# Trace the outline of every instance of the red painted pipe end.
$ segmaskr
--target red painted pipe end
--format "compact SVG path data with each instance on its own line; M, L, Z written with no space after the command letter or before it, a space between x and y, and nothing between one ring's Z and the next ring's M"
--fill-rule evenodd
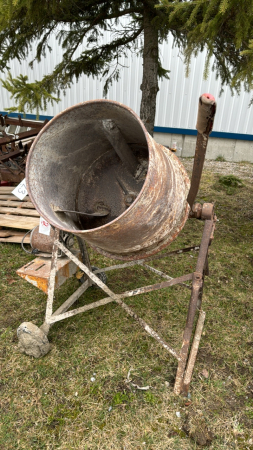
M205 97L207 100L215 102L215 98L212 94L206 93L205 93L201 95L201 97Z

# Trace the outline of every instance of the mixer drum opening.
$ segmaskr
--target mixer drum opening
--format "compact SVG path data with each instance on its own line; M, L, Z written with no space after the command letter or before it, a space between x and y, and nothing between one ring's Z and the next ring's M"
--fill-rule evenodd
M95 160L82 176L77 191L75 210L81 212L86 212L89 214L76 214L76 218L81 229L86 230L97 228L112 221L125 212L135 200L140 192L146 177L148 166L148 151L147 146L130 143L128 147L135 157L137 164L136 171L131 172L117 154L114 148L107 149L107 145L104 145L105 150L100 157Z
M120 103L106 100L97 100L82 103L65 110L49 122L38 135L29 154L26 169L27 185L30 196L40 214L53 225L61 229L74 233L83 238L103 254L118 259L134 259L148 256L158 251L174 239L183 226L188 214L187 194L189 189L189 180L183 167L175 155L152 139L139 118L133 111Z

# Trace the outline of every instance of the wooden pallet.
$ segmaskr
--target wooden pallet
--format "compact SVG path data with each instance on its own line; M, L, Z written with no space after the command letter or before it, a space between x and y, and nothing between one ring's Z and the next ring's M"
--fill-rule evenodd
M25 232L9 229L10 230L0 230L0 242L18 243L22 243L21 242L25 234ZM30 243L30 239L29 234L28 236L24 238L23 243L28 244Z
M39 225L39 219L40 217L29 197L27 196L21 201L11 193L15 187L4 186L0 186L0 242L11 242L20 243L25 233L26 232L18 231L15 229L24 230L30 230ZM24 239L24 243L29 243L29 235ZM1 229L3 227L9 229Z

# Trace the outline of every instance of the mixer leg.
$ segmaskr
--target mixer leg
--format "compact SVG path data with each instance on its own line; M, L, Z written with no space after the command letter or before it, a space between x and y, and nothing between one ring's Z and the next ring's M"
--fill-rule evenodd
M51 268L48 287L48 295L46 309L45 322L48 323L51 316L52 316L53 308L54 293L55 287L55 280L57 265L58 247L56 243L56 242L59 238L60 233L59 229L55 228L54 235L54 241L52 255L51 264Z
M199 314L198 320L194 337L193 341L189 358L187 363L187 367L185 372L182 386L182 390L181 390L184 395L187 395L189 388L193 371L199 346L200 341L203 329L206 314L202 309Z
M189 383L184 384L185 371L190 345L196 311L201 305L204 279L204 275L208 273L208 250L213 232L215 222L212 220L206 220L205 223L198 258L196 266L196 270L193 275L191 299L189 305L187 318L183 338L183 342L180 353L180 359L178 366L174 389L174 393L178 395L184 390L184 392L188 391ZM195 337L199 342L198 335L200 328L202 330L203 326L199 325L198 330L196 328ZM195 362L194 358L191 360ZM192 366L191 371L192 373L193 368Z
M180 353L180 360L178 364L176 379L174 387L174 393L178 395L181 393L181 388L189 350L190 343L196 311L200 293L202 288L203 283L203 279L200 274L195 272L193 276L192 291L188 312L186 324L184 333L183 338L183 342Z
M144 262L142 260L105 268L104 270L90 267L90 259L84 241L80 245L83 263L63 245L59 238L59 230L55 229L54 241L48 290L45 323L39 328L29 322L22 323L18 329L19 346L20 350L36 358L44 355L50 351L51 346L47 338L50 327L53 323L115 301L119 305L171 354L178 360L178 366L174 388L174 392L177 396L181 393L187 394L189 387L205 319L205 312L201 310L204 277L208 274L208 249L213 237L216 219L215 216L210 220L206 218L200 247L187 248L176 252L178 254L195 248L199 248L199 252L195 272L181 276L175 279L168 276L150 266L143 264L147 268L165 277L168 280L153 285L145 286L116 295L106 284L105 271L117 268L122 268ZM184 282L192 280L191 294L181 350L179 354L168 344L142 319L122 300L126 298L178 284L191 288ZM60 250L72 260L81 270L86 278L83 284L53 313L53 304L58 250ZM88 288L92 284L97 285L109 296L95 302L75 309L69 310L74 303ZM200 311L194 336L191 347L190 344L194 327L196 311ZM190 354L188 359L189 350Z
M49 321L50 317L52 316L56 273L57 265L58 247L56 242L59 238L59 229L54 229L54 242L52 254L51 267L49 282L48 287L48 294L46 310L46 315L44 324L40 328L30 322L24 322L18 327L17 334L19 342L18 346L20 351L37 358L43 356L49 352L51 348L51 346L47 338L50 326Z

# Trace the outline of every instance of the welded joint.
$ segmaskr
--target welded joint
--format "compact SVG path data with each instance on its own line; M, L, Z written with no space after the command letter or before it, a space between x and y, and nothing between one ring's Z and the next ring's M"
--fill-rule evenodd
M195 284L201 286L203 282L203 274L200 272L194 272L193 274L192 281L192 285Z

